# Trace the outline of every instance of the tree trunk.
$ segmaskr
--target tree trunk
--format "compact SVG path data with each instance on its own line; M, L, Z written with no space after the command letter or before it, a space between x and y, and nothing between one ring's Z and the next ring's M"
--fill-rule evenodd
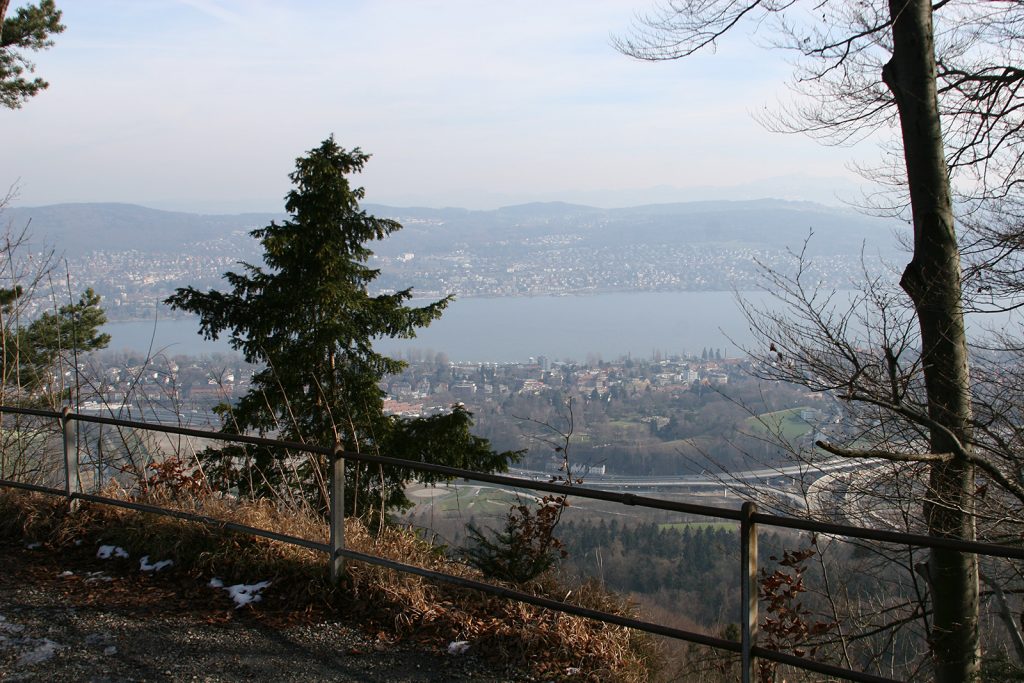
M933 453L954 453L956 441L969 448L971 413L967 347L962 309L960 260L954 224L948 169L945 160L936 90L936 71L931 4L926 0L889 0L893 26L893 55L883 69L883 80L894 95L899 114L914 228L914 252L900 283L913 302L920 324L923 368L930 419L945 429L930 429L930 446ZM936 679L939 683L971 681L978 675L980 663L978 623L978 564L975 556L936 548L931 552L928 569L933 609L931 640ZM928 495L924 503L924 514L930 535L974 540L975 536L974 500L975 477L973 465L960 457L931 465Z

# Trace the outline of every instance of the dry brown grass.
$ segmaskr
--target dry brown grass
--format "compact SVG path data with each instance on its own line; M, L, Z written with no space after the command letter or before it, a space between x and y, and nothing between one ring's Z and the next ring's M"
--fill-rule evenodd
M338 617L357 619L385 639L414 638L436 644L457 640L469 640L475 651L506 667L529 668L546 678L566 679L569 670L578 670L571 680L646 681L656 659L652 639L629 629L560 613L399 572L367 563L347 562L347 579L337 588L329 580L325 555L317 551L196 523L109 506L84 504L71 514L62 498L0 490L0 533L61 547L77 541L112 543L156 559L174 559L178 570L202 577L218 576L231 581L273 580L273 588L299 611L312 608L331 611ZM210 496L185 500L152 495L141 501L325 543L329 529L321 519L275 506L270 502L244 502ZM462 577L483 580L478 571L451 559L411 530L389 527L372 534L358 519L346 523L346 546L354 550ZM632 607L624 600L590 583L568 588L549 573L524 589L536 594L618 614L632 613ZM106 495L125 495L114 490Z

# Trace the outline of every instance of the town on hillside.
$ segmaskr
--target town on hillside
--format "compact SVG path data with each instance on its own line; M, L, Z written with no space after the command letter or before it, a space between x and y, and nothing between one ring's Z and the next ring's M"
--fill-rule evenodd
M850 430L839 402L831 396L780 383L758 381L752 359L727 357L718 349L704 349L700 354L636 359L561 361L539 355L522 363L452 363L444 353L408 351L404 371L381 380L385 412L407 418L445 413L459 403L473 414L475 434L490 439L497 449L524 451L523 466L544 470L558 465L562 458L551 448L552 439L567 439L576 465L592 473L643 475L681 475L711 468L726 470L746 469L754 462L784 461L786 447L763 437L770 431L786 438L791 448L810 449L821 436ZM245 395L258 368L232 353L148 358L140 354L107 351L96 355L82 370L102 379L80 403L80 410L200 427L217 427L221 421L214 408ZM72 370L66 370L65 382L73 381Z

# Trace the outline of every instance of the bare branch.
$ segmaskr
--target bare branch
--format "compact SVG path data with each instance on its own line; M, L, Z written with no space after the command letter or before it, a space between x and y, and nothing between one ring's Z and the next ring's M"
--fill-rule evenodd
M816 446L834 455L848 458L869 459L875 458L898 462L945 462L955 457L950 453L941 454L927 453L905 453L872 449L861 450L845 448L820 440L815 442Z

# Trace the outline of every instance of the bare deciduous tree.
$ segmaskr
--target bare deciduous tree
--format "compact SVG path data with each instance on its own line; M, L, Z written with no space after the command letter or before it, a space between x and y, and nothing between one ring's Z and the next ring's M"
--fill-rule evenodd
M981 522L988 536L997 517L986 499L986 513L979 516L978 501L989 483L1000 492L989 496L1018 515L1024 499L1016 448L1018 407L1011 402L1022 392L996 388L1011 377L1002 371L971 378L964 318L965 299L953 198L980 217L999 199L1002 207L1014 206L1019 184L1024 124L1021 59L1022 2L835 1L762 0L667 0L656 13L641 18L632 36L617 41L624 53L646 60L675 60L715 46L722 36L744 22L752 22L771 45L798 55L794 86L806 96L772 122L840 143L878 132L888 133L895 163L889 174L902 191L904 209L913 223L913 254L899 281L902 292L871 281L853 307L836 306L835 293L820 290L801 276L771 274L770 286L793 306L796 317L750 313L766 347L761 354L764 375L831 392L860 407L866 429L844 445L821 440L819 447L837 456L885 460L924 472L920 516L930 535L974 540ZM929 586L931 613L925 622L937 681L971 681L980 673L979 576L976 556L934 549L920 571ZM968 243L978 256L968 274L999 273L1004 290L1020 282L1013 220L999 233L972 232Z

